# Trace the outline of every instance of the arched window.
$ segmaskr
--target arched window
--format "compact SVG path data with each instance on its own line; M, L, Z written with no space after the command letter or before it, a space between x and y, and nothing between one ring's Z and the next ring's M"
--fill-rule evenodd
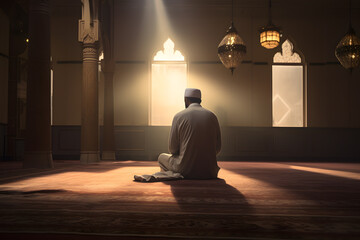
M273 56L272 75L272 99L273 127L302 127L306 126L306 121L305 102L306 98L304 92L305 87L304 74L304 67L303 62L299 54L293 51L293 44L287 39L282 45L282 52L278 52Z
M183 55L178 50L174 51L175 43L169 38L164 44L164 50L158 51L154 57L151 65L150 112L149 121L150 125L167 126L171 125L173 116L184 108L184 93L187 83L187 64Z

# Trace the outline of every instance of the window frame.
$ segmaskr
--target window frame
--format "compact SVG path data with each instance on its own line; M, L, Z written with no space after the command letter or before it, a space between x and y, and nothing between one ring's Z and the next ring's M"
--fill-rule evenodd
M153 126L157 127L162 126L171 126L172 122L171 122L167 125L162 125L154 124L152 120L153 110L152 112L153 94L152 90L153 80L153 64L185 64L185 77L186 75L185 83L185 87L189 86L188 85L189 79L189 62L186 57L182 54L182 50L180 53L184 58L183 60L154 60L155 57L159 51L156 51L152 56L148 66L149 66L149 81L148 89L149 95L148 100L149 98L148 107L148 126ZM173 43L174 43L169 37L164 43L170 39ZM175 47L174 49L174 54L175 52ZM164 48L161 50L165 50Z
M273 109L273 66L302 66L302 76L303 82L302 80L303 92L302 91L303 99L303 124L300 128L308 127L307 120L307 65L305 61L305 57L299 51L295 50L295 47L292 41L288 38L280 44L281 50L281 51L278 51L273 55L271 67L271 79L272 87L271 85L272 107L272 127L286 128L287 127L278 126L274 126ZM289 41L292 46L292 54L297 53L302 61L299 63L294 63L278 62L274 62L274 55L280 52L282 54L282 45L287 41ZM286 126L289 128L296 128L296 126Z

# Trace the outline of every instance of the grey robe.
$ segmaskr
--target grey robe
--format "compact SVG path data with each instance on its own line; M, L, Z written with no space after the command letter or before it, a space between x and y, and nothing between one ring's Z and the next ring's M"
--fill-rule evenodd
M189 107L174 116L169 139L169 152L172 154L161 154L159 157L159 164L163 171L172 171L176 173L179 173L186 178L199 179L205 179L216 178L219 170L216 157L221 149L221 136L219 124L216 116L210 111L203 108L200 104L192 103Z

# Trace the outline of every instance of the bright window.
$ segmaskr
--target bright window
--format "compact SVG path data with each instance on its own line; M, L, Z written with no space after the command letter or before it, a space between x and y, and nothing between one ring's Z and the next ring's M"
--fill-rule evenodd
M305 124L304 117L305 113L304 108L304 84L303 67L300 56L297 53L293 52L293 44L287 39L282 46L282 53L279 52L274 55L274 64L272 67L272 85L273 127L303 127Z
M273 73L273 126L286 127L303 127L303 66L279 66L275 65L272 67Z
M184 56L178 51L174 51L174 43L169 38L164 44L164 50L157 52L152 63L151 72L150 117L149 116L150 125L165 126L171 125L174 115L178 112L184 109L184 93L187 83L187 64L184 59Z

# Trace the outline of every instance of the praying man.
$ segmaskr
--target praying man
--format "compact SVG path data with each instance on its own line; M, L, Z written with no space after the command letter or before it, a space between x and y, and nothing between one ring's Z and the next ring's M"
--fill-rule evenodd
M135 181L149 182L154 181L160 181L176 179L212 179L216 178L219 170L217 163L217 156L221 149L221 135L218 120L215 114L201 106L201 90L193 88L187 88L185 91L185 109L181 111L174 116L169 138L169 150L170 154L166 153L159 154L158 162L162 171L151 175L134 175Z

